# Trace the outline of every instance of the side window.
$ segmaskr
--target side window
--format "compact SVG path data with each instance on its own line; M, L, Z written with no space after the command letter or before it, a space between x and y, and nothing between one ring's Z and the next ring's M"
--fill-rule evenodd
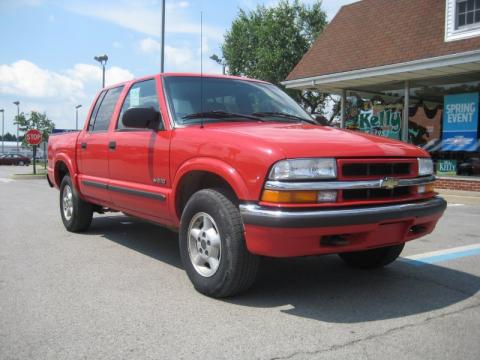
M117 124L117 129L124 129L125 127L122 120L123 118L123 113L130 108L147 108L151 107L157 111L159 111L159 106L155 79L151 79L136 83L131 87L126 97L120 112L119 118Z
M92 129L89 125L89 128L92 131L102 131L107 130L114 110L115 106L122 91L123 86L110 89L105 93L95 116L95 118Z
M106 93L106 91L102 91L102 92L98 97L93 110L92 112L89 120L88 131L92 131L94 126L95 118L98 112L98 110Z

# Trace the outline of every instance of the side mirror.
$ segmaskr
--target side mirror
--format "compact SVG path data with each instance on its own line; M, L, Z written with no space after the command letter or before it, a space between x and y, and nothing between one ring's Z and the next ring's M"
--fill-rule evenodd
M157 129L160 118L159 112L154 109L150 107L148 108L131 108L125 111L122 118L123 125L128 128L140 128Z

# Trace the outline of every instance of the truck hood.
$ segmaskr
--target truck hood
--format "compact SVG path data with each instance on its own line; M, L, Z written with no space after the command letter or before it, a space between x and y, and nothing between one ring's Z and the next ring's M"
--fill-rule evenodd
M356 131L340 130L328 127L304 124L262 123L223 123L221 124L206 124L205 129L216 132L234 133L239 135L239 138L250 137L256 138L256 142L264 148L269 147L284 154L285 158L308 157L318 156L325 157L422 157L429 156L427 152L413 145L396 140L367 134Z

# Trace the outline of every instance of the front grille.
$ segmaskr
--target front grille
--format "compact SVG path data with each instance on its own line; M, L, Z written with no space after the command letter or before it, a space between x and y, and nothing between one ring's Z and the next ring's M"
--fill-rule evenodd
M362 200L368 200L389 199L402 197L410 195L411 191L410 187L399 187L392 189L355 189L343 190L343 201Z
M342 171L343 177L372 177L376 176L380 177L391 176L403 176L411 174L411 162L399 162L397 163L349 163L343 164Z

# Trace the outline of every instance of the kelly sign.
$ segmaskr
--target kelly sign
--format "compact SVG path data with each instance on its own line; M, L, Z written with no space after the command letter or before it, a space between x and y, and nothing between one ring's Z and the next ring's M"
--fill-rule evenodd
M478 114L479 110L479 93L465 93L461 94L449 95L444 96L443 131L443 143L442 150L447 151L476 151L477 145Z
M455 160L438 160L437 165L437 175L441 175L439 176L446 175L456 175L457 171L457 167L456 162Z

